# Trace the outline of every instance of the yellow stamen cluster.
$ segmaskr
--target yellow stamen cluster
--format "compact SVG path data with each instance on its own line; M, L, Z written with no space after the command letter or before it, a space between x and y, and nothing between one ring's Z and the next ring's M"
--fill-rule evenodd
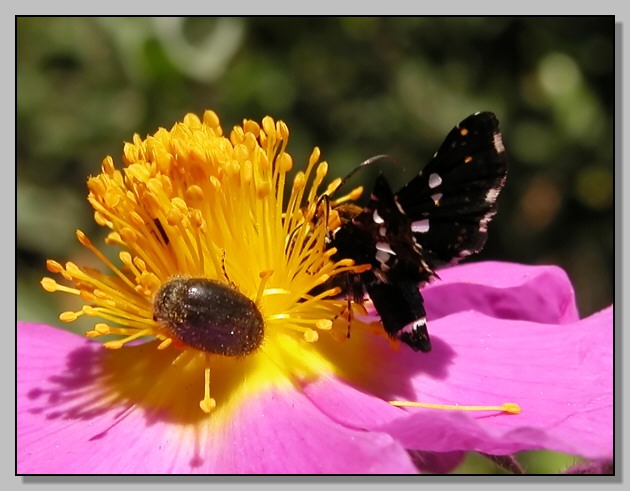
M301 358L297 371L301 376L321 367L322 361L294 351L317 341L320 333L329 331L346 303L332 297L340 293L337 287L314 294L310 291L341 272L363 270L350 260L331 261L334 250L325 250L327 224L314 218L320 204L318 190L327 173L327 164L319 161L319 149L313 150L305 171L296 173L286 204L285 190L293 162L286 150L289 132L285 124L266 116L260 124L247 120L225 137L216 114L208 110L201 120L191 113L169 131L162 129L143 140L137 135L124 148L123 169L117 169L111 157L103 159L101 174L88 180L89 196L96 222L110 229L105 243L121 248L118 265L109 260L81 231L77 231L78 240L107 266L109 273L48 260L48 271L61 275L72 287L63 285L48 277L41 281L44 290L66 292L80 297L86 303L80 310L61 313L60 320L70 322L83 315L102 319L86 334L90 337L113 335L119 338L105 343L108 348L117 349L132 341L146 338L155 339L160 350L174 345L186 353L183 358L200 358L206 374L206 395L200 404L203 410L209 413L216 404L209 394L210 366L217 355L195 354L164 326L153 320L153 298L160 285L175 276L208 278L230 284L255 302L265 320L265 341L256 355L262 359L258 368L271 373L270 366L290 366ZM357 190L340 200L354 199L361 191ZM331 192L338 183L333 182L326 191ZM291 361L283 360L289 352Z

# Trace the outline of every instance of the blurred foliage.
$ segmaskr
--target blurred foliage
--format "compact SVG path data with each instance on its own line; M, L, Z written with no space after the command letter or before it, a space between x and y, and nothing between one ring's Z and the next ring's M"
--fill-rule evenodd
M383 170L395 188L405 183L427 162L451 128L470 113L489 109L499 116L510 161L509 177L485 249L476 259L495 259L535 264L557 264L566 270L573 282L582 316L613 303L614 271L614 17L402 17L104 18L17 18L17 318L58 324L57 315L72 299L43 293L39 285L47 257L86 264L93 260L75 239L75 229L82 229L96 242L105 234L94 223L86 197L86 176L99 173L102 157L112 155L119 166L123 143L135 133L145 136L161 126L169 128L188 111L201 115L206 107L217 111L227 132L244 118L259 119L268 114L287 123L292 133L289 148L297 165L306 162L313 146L318 145L331 167L331 176L342 176L371 155L386 153L395 157L402 166L374 165L353 178L352 185L372 183L375 173Z
M573 456L565 454L547 451L527 451L519 453L516 457L524 473L528 475L535 475L556 474L561 473L572 466L584 461L583 460ZM470 452L455 472L459 474L475 474L479 475L502 474L510 474L498 467L485 456Z

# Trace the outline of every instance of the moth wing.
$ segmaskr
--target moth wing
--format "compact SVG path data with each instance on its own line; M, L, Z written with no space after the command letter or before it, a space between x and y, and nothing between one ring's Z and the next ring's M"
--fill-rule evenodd
M467 256L481 250L486 243L488 223L497 211L496 200L505 183L507 172L507 158L503 144L498 121L494 114L489 112L481 112L469 116L451 130L437 152L421 172L395 195L396 202L409 218L413 235L425 251L426 256L437 263L454 263Z

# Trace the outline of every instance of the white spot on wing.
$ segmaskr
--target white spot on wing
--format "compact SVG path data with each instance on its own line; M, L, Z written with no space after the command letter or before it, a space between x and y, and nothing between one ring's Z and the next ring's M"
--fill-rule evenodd
M435 205L438 206L441 199L443 195L442 193L436 193L432 195L431 194L431 199L433 200Z
M433 189L434 188L438 186L442 183L442 180L440 176L436 173L432 173L429 177L429 181L428 183L429 187Z
M398 335L405 333L410 334L417 332L421 328L426 328L426 317L421 318L417 319L403 327L399 332Z
M390 245L386 242L377 242L375 246L378 251L381 251L386 253L390 255L396 255L396 253L391 249Z
M401 206L399 202L398 201L397 196L394 196L394 201L396 205L397 208L402 215L406 215L405 211L404 210Z
M474 252L470 250L462 250L461 252L460 250L459 257L461 258L466 257L472 254Z
M412 231L418 233L425 233L429 231L429 220L427 219L423 219L416 221L412 222L411 227Z
M379 215L377 210L375 209L373 213L373 219L375 223L380 224L384 223L384 219Z
M490 222L495 213L496 212L489 212L480 220L479 227L479 231L482 232L487 232L489 222Z
M385 265L390 258L390 254L381 250L377 250L377 252L375 255L376 260L383 265Z
M485 197L486 202L491 204L495 202L501 190L500 188L491 188L487 193Z
M421 260L421 264L423 268L424 271L428 272L432 275L434 275L434 272L424 260Z
M501 134L499 133L494 133L493 136L493 142L495 150L500 154L505 152L505 149L502 140Z

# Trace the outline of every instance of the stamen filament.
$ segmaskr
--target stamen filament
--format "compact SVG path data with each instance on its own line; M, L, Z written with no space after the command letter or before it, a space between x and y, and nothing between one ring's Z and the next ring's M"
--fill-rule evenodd
M141 330L132 335L120 340L117 340L104 343L104 347L111 349L119 349L125 344L132 341L144 336L152 334L152 330L148 329L144 329L146 330Z
M76 234L81 244L83 245L96 255L96 257L100 260L107 266L121 279L132 289L133 289L135 285L108 259L104 255L101 251L96 248L82 231L78 230L77 229Z
M263 271L259 273L259 276L261 280L258 289L256 296L256 303L260 302L260 300L265 293L265 287L267 284L269 279L273 273L272 269L267 271Z
M394 401L388 401L391 405L399 407L421 407L433 409L469 411L499 411L511 414L519 414L521 411L521 407L517 404L508 402L498 406L462 405L448 405L429 403L393 400Z
M210 414L216 407L216 403L215 399L210 397L210 368L206 367L204 371L205 380L204 393L204 397L199 403L200 407L205 414Z

